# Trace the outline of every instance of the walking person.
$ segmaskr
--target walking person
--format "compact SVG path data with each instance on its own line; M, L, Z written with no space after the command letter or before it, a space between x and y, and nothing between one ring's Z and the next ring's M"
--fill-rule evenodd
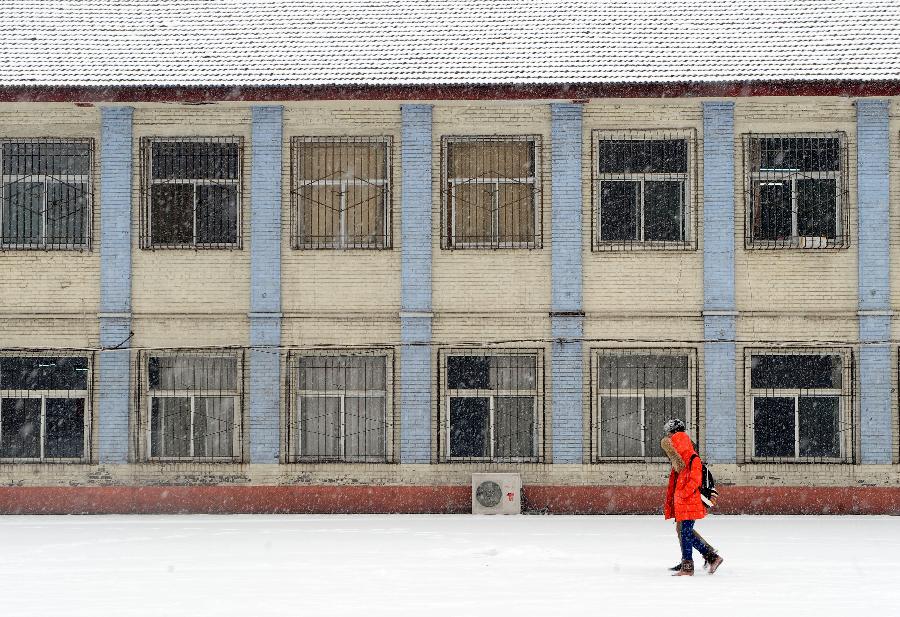
M694 572L693 549L697 549L706 561L709 574L715 573L723 560L711 546L694 531L695 521L706 517L706 510L701 498L699 490L702 481L701 462L685 429L685 423L678 419L671 419L663 426L667 435L661 439L661 446L672 464L664 507L665 519L675 518L680 540L682 559L680 567L674 576L692 576Z

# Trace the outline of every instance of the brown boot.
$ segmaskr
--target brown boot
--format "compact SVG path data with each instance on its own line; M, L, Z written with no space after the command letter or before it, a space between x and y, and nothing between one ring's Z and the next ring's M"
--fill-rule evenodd
M693 576L694 572L694 564L692 560L683 560L681 564L681 569L672 576Z
M710 575L714 574L723 561L723 558L719 555L715 553L711 553L705 557L708 564L708 572Z

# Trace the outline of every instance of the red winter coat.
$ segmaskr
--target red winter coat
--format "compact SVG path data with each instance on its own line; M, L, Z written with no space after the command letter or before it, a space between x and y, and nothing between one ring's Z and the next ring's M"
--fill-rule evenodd
M670 475L664 507L665 519L674 518L678 521L703 519L706 514L706 510L701 500L699 490L702 480L701 462L699 458L694 459L692 466L687 466L692 456L696 453L688 435L684 432L677 432L671 436L672 445L685 464L685 468L678 474L673 468Z

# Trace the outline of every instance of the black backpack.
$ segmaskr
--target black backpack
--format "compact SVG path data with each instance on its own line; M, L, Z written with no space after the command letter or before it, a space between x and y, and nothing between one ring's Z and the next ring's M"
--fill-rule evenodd
M705 463L701 462L701 483L699 489L701 500L706 508L710 508L714 506L718 495L715 485L715 480ZM688 466L689 468L695 458L699 458L698 454L693 454L689 460Z

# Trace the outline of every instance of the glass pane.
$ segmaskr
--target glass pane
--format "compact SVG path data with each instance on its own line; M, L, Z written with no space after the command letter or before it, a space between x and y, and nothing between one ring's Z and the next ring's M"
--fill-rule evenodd
M237 359L232 357L185 356L151 356L148 360L149 387L154 390L195 390L200 391L233 390L237 389Z
M817 388L840 389L842 385L842 357L835 355L752 355L751 360L751 388L786 389L806 389Z
M337 243L341 241L341 228L340 223L342 194L340 185L306 186L299 189L300 206L299 227L298 232L302 241L315 243Z
M151 242L158 245L181 244L192 244L194 237L194 212L193 208L194 190L194 184L156 184L151 187Z
M191 457L191 399L187 397L179 397L167 398L153 397L151 403L151 457Z
M157 179L237 179L239 175L239 145L236 143L176 141L169 142L153 142L152 147L152 178Z
M534 141L512 141L475 140L466 142L448 142L448 178L525 178L534 176Z
M535 401L533 397L496 397L495 402L495 456L501 458L524 457L535 457L535 418L534 407Z
M754 154L752 162L755 171L840 171L840 140L836 137L797 137L785 136L778 137L754 138L751 143L751 150Z
M194 433L194 455L198 457L230 457L234 455L233 445L235 421L234 397L196 397L195 402Z
M494 184L462 183L451 187L451 203L453 210L452 220L453 224L452 235L454 240L461 243L490 241L492 237L493 198Z
M645 422L645 451L647 456L665 456L660 445L660 440L668 434L664 431L664 426L668 419L676 418L688 425L687 416L687 397L648 397L644 399Z
M491 371L491 385L498 390L536 390L536 357L527 355L499 355L490 357Z
M642 457L642 443L640 413L640 398L634 397L605 397L600 397L600 455L606 457Z
M385 443L386 430L385 407L385 399L381 397L346 397L345 402L345 451L347 459L368 460L384 460L386 452Z
M0 389L11 390L87 390L88 361L87 357L29 357L0 357Z
M343 179L377 180L386 178L386 143L346 143L324 142L320 143L300 142L297 154L297 176L302 181L313 181Z
M689 384L689 357L681 355L648 355L628 354L619 356L601 355L598 359L598 386L601 390L618 389L687 389Z
M833 396L823 396L819 397L799 397L799 455L807 457L832 457L836 458L840 456L840 431L839 416L840 404L839 397Z
M4 143L2 148L3 170L3 175L88 175L90 171L90 142L52 142L40 141L34 142Z
M798 221L798 235L803 236L836 238L837 182L833 179L799 179L796 181L797 193Z
M448 356L447 361L447 389L487 389L491 387L490 369L492 359L488 356Z
M634 140L600 140L598 147L599 173L687 173L687 140Z
M382 356L308 356L298 358L299 386L301 390L325 391L384 391L386 382L386 358Z
M197 187L197 242L203 244L230 244L237 242L237 220L238 212L237 186L206 185Z
M639 183L631 181L602 181L600 189L600 215L601 241L613 241L638 240L640 224L638 217L639 209Z
M300 410L300 456L316 458L322 457L339 458L343 456L340 446L340 406L341 402L339 397L310 396L300 396L299 400Z
M795 457L795 398L782 397L754 397L754 437L755 451L754 456L761 457Z
M754 239L763 240L781 240L790 238L792 234L791 181L757 181L752 198L752 233Z
M644 241L681 241L685 239L684 232L683 181L645 181L644 186Z
M87 217L89 207L88 196L85 184L72 184L53 182L48 185L47 224L47 242L53 244L85 244L86 234Z
M364 247L384 245L384 187L373 185L363 185L361 186L349 186L347 190L345 217L349 246L359 246Z
M3 186L2 220L0 225L2 225L3 243L10 244L36 244L41 242L43 199L43 183L29 182L14 182Z
M490 428L490 405L489 398L454 398L450 398L450 413L449 442L450 456L454 458L486 458L490 456L490 444L489 440Z
M499 243L525 243L535 241L535 215L534 186L529 183L503 183L498 186L498 203Z
M84 421L85 399L71 399L50 398L46 400L46 433L45 458L82 458L84 454Z
M0 453L0 458L40 458L41 422L41 398L5 398L0 405Z

